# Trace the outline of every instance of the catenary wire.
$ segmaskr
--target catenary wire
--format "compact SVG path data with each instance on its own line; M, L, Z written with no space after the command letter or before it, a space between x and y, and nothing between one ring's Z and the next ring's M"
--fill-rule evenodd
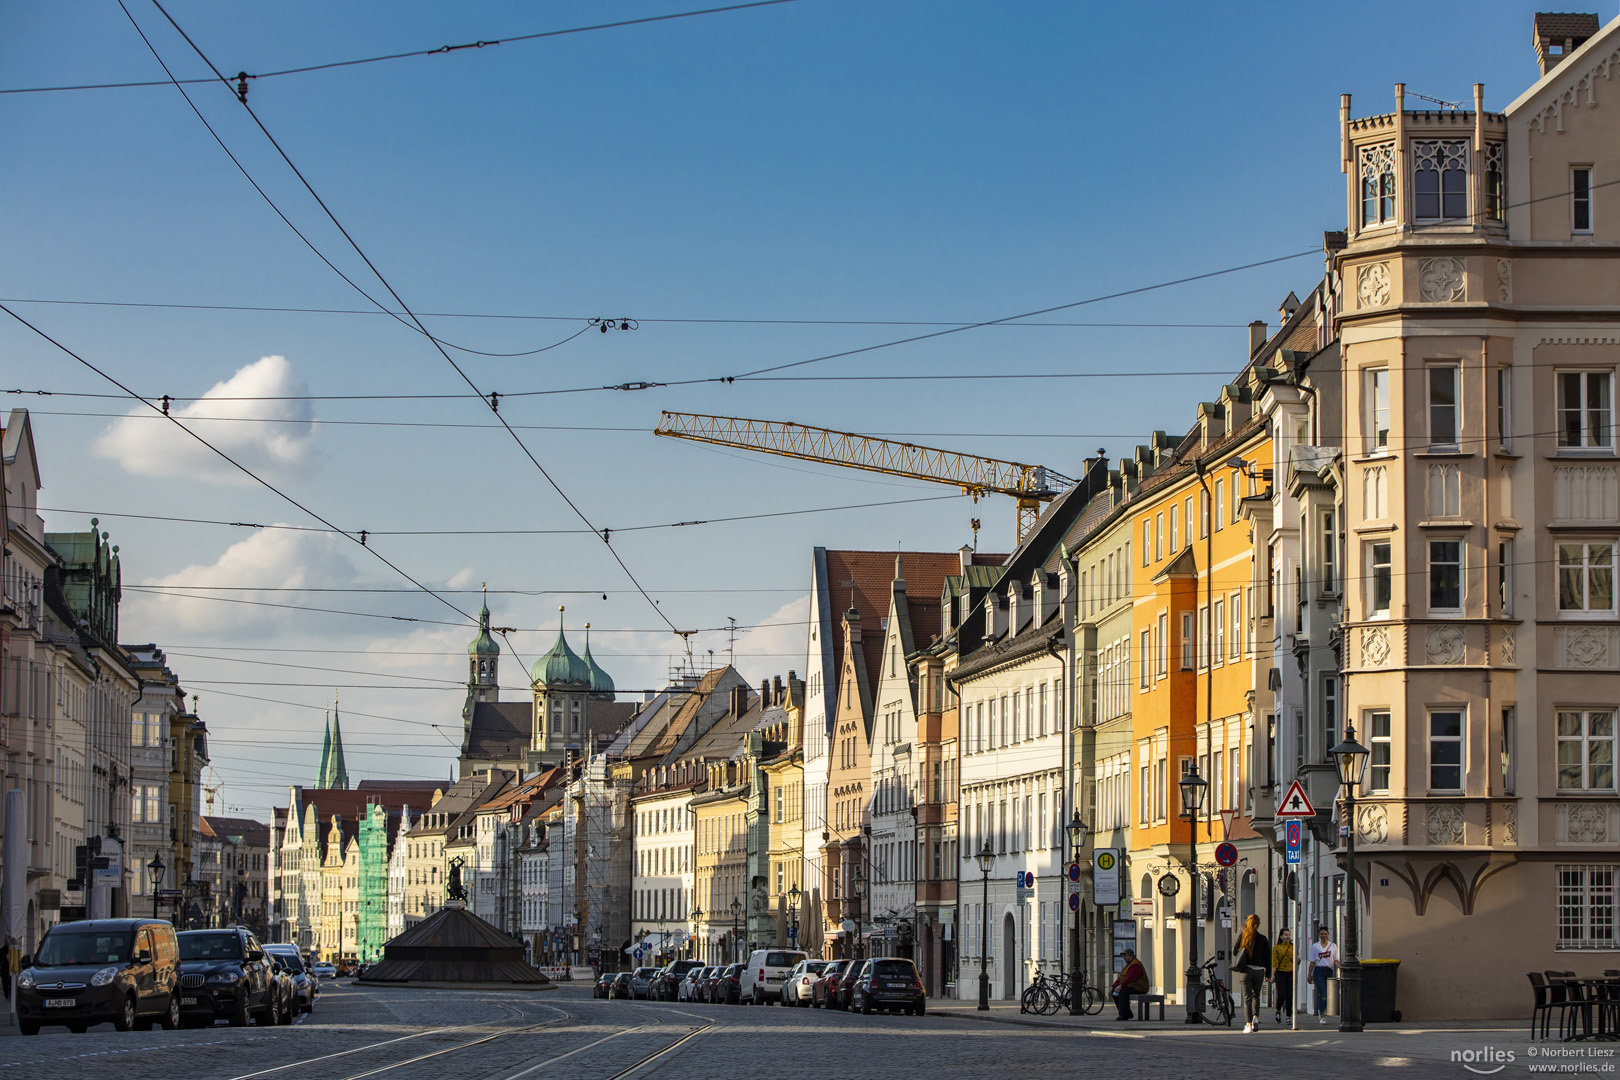
M243 94L241 106L329 220L401 309L429 339L445 361L480 399L486 396L465 371L435 339L342 224L249 105ZM528 447L519 434L511 428L490 399L485 399L493 414L552 489L588 529L597 530L583 510L572 500ZM672 633L679 635L681 631L645 590L640 581L611 543L610 534L602 531L603 545L626 576ZM234 94L229 81L167 11L159 0L152 0L154 6L210 69L226 89ZM176 83L176 88L184 95L185 90ZM777 0L758 0L773 3Z
M754 0L750 2L704 9L677 12L597 24L524 34L437 47L256 73L242 73L238 78L256 80L413 58L429 57L496 46L572 35L780 5L794 0ZM167 86L177 81L186 85L205 84L215 81L210 78L191 78L182 80L158 80L0 89L0 94L23 94Z

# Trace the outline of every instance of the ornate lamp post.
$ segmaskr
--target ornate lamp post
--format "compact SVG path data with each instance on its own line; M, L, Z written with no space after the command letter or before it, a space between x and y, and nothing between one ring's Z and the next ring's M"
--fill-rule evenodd
M1202 885L1197 865L1197 829L1199 816L1208 785L1194 770L1183 776L1179 782L1183 806L1182 817L1189 822L1189 876L1192 887L1189 899L1190 922L1188 930L1188 964L1185 976L1186 1023L1193 1024L1202 1022L1202 989L1198 917L1202 896Z
M1359 1032L1363 1030L1361 991L1361 963L1358 956L1359 936L1357 927L1354 799L1371 751L1356 741L1352 724L1347 723L1343 741L1330 750L1344 794L1344 821L1348 824L1346 862L1347 887L1346 894L1346 922L1344 932L1344 952L1341 965L1340 988L1340 1032Z
M794 884L789 891L788 895L790 906L789 910L790 920L790 940L794 948L799 948L799 932L800 920L799 909L802 893L798 885Z
M864 888L867 882L859 866L857 866L852 881L852 897L855 903L856 928L854 941L852 945L852 956L856 959L864 959L864 943L863 939L864 921Z
M989 1011L989 978L987 968L988 930L989 913L988 904L988 882L994 858L994 854L987 839L985 844L976 857L983 879L983 896L981 916L980 969L978 985L979 993L977 1007L978 1011Z
M693 926L692 938L689 944L689 958L698 952L698 941L701 930L701 921L703 914L702 908L694 907L691 911L690 915Z
M1075 945L1071 961L1070 1004L1071 1015L1078 1016L1083 1015L1082 998L1080 991L1084 977L1084 960L1082 956L1083 934L1081 916L1082 901L1074 906ZM1078 862L1090 828L1076 812L1067 828L1071 838L1071 861Z
M733 923L730 944L729 955L731 962L736 962L735 957L738 934L738 921L743 906L740 899L734 897L730 905Z
M153 918L158 919L158 895L166 870L166 866L158 852L147 865L153 888Z

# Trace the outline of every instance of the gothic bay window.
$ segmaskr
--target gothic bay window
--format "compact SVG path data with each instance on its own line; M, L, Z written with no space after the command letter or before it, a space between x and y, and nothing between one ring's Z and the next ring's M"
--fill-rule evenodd
M1467 179L1468 165L1466 140L1413 141L1413 218L1419 222L1459 221L1467 218Z
M1590 166L1578 166L1571 169L1571 229L1574 234L1592 234L1592 170Z
M1454 449L1459 445L1458 424L1458 393L1459 369L1454 365L1432 365L1427 368L1429 434L1430 449Z
M1395 194L1394 142L1359 147L1358 166L1361 194L1361 228L1367 228L1392 223L1395 217Z
M1486 217L1490 222L1505 222L1506 195L1505 142L1487 142L1485 146L1486 158L1484 188Z
M1463 750L1464 710L1432 710L1429 714L1429 788L1431 792L1461 791L1463 787L1464 763Z
M1566 371L1557 373L1558 445L1561 449L1581 449L1608 450L1612 448L1612 371Z
M1590 791L1613 792L1615 788L1615 714L1613 710L1558 710L1557 715L1557 741L1558 787L1559 791Z
M1462 544L1458 539L1429 541L1429 612L1434 613L1458 613L1462 607Z
M1367 615L1371 618L1389 616L1392 595L1391 544L1387 541L1377 541L1366 544L1367 586Z
M1613 615L1615 611L1614 575L1615 541L1563 542L1558 543L1559 611L1566 615Z

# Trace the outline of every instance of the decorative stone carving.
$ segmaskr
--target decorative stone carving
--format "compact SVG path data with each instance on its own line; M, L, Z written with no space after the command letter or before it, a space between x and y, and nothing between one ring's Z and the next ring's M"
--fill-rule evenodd
M1462 664L1466 658L1466 640L1462 628L1454 625L1429 627L1426 637L1426 651L1428 662L1432 664L1445 665Z
M1569 842L1579 844L1606 844L1609 837L1609 809L1601 804L1583 803L1570 805L1567 810L1566 833Z
M1363 308L1375 308L1385 306L1390 300L1390 279L1389 264L1385 262L1360 265L1357 269L1357 294L1359 306Z
M1510 259L1498 259L1496 263L1497 277L1497 293L1499 302L1506 303L1511 302L1512 284L1512 264Z
M1363 627L1361 638L1361 649L1364 661L1372 666L1381 667L1386 663L1390 653L1390 647L1387 628L1379 627Z
M1516 803L1506 803L1503 808L1503 832L1504 840L1507 844L1518 845L1518 808Z
M1434 303L1454 302L1466 299L1466 274L1463 260L1451 257L1439 257L1419 260L1419 293L1422 301Z
M1426 810L1426 830L1429 844L1439 846L1461 845L1464 841L1464 817L1462 808L1456 804L1430 804Z
M1386 808L1381 805L1374 804L1357 807L1357 834L1360 841L1367 844L1385 844L1388 839L1388 816Z
M1501 663L1505 665L1516 665L1516 628L1511 626L1502 626L1500 630L1500 649Z
M1555 633L1557 667L1563 668L1588 669L1611 669L1615 667L1615 630L1611 626L1558 626Z

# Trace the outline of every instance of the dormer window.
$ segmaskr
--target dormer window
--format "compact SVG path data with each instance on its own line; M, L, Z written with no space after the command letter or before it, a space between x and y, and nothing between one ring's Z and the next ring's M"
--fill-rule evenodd
M1393 223L1395 216L1395 195L1394 142L1359 147L1358 164L1362 201L1361 227L1368 228Z
M1416 222L1434 222L1446 220L1463 220L1467 218L1467 178L1468 164L1466 140L1413 141L1413 214Z

